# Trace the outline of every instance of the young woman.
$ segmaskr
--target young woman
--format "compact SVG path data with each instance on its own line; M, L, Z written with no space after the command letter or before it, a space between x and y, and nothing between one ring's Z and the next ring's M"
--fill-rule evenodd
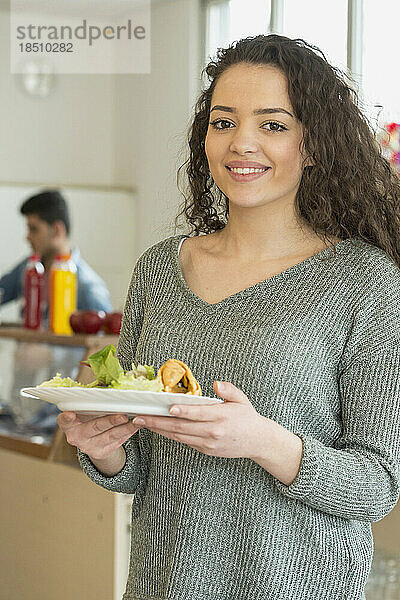
M206 396L220 396L226 402L209 406L174 406L169 417L145 416L130 423L124 415L98 418L84 424L74 413L63 413L58 420L70 443L77 445L82 469L98 484L110 490L133 494L131 558L125 600L362 600L373 554L371 524L391 512L400 494L400 184L384 158L343 74L329 65L320 51L301 40L262 35L241 40L224 50L205 68L211 82L198 99L189 138L190 152L187 169L190 190L181 213L192 226L191 236L174 235L150 247L137 261L127 296L117 357L126 371L132 362L159 366L169 358L177 358L190 365Z

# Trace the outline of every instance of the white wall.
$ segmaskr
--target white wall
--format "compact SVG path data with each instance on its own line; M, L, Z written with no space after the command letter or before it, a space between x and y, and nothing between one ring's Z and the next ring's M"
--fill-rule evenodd
M60 75L56 77L54 88L49 96L44 98L27 96L22 90L19 75L10 73L9 30L9 13L0 10L0 129L1 133L0 156L0 181L19 181L88 184L114 184L115 81L112 75Z
M151 75L119 76L116 80L116 163L115 176L118 183L135 186L138 208L137 253L141 252L148 246L169 235L173 235L172 223L182 197L176 186L176 171L186 158L181 152L185 147L186 131L194 102L200 86L201 54L202 49L201 30L202 13L200 0L169 0L152 5Z

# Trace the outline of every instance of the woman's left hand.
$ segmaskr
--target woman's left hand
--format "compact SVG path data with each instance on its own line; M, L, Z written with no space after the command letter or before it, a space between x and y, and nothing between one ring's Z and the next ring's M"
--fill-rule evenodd
M136 426L144 427L167 438L186 444L203 453L212 456L232 458L244 457L249 458L256 456L267 420L256 411L247 396L238 388L230 382L213 382L214 391L226 402L212 405L173 405L170 410L172 417L141 415L135 418L134 422ZM179 412L174 414L174 408Z

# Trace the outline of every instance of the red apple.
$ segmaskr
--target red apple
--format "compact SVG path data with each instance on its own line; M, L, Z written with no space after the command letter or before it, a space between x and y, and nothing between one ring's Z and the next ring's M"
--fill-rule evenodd
M72 329L75 333L81 333L81 313L84 311L76 311L70 315L69 322Z
M70 320L71 327L73 331L77 333L96 334L101 328L103 324L105 317L105 311L87 310L82 310L76 312L71 315Z
M122 312L113 312L111 313L106 313L104 322L103 327L104 333L110 334L119 335L121 327L122 317Z
M88 334L96 334L101 328L103 324L105 317L105 311L86 310L81 312L80 323L81 332Z

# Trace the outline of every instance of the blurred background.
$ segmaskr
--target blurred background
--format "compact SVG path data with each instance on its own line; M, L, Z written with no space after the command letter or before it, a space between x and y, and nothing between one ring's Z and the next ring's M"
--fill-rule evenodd
M122 309L131 272L139 255L149 246L174 233L173 220L183 199L176 185L177 168L187 159L187 132L197 96L202 86L201 71L217 50L242 37L273 32L302 39L319 47L333 65L351 75L366 113L394 167L399 169L400 157L397 138L388 136L400 119L400 85L397 71L400 6L399 0L337 0L328 3L317 0L151 0L151 74L102 75L58 75L50 57L28 56L25 74L10 74L10 8L8 0L0 0L0 276L29 254L25 222L18 209L25 199L45 188L59 188L70 206L72 221L71 241L108 286L114 311ZM92 599L119 600L124 588L129 549L129 497L105 492L84 478L65 449L49 437L12 435L0 434L1 505L3 541L0 560L0 600ZM368 600L400 599L400 512L396 509L385 521L374 525L376 552L367 594ZM11 338L0 340L0 355L4 366L0 382L11 380L12 364L6 361L19 342ZM0 307L0 321L13 322L20 318L20 304L17 300ZM60 581L60 572L74 570L74 582ZM83 545L90 544L92 551L84 559L80 554ZM84 353L88 348L89 341L82 338L77 345ZM35 448L47 445L46 451Z

